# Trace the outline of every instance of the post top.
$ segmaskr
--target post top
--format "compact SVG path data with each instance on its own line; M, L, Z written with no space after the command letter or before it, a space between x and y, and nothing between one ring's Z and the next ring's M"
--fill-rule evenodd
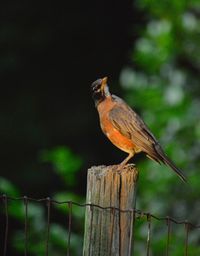
M92 167L88 169L88 174L92 174L96 176L99 176L99 178L103 176L110 175L120 175L118 176L134 175L136 178L138 175L138 171L134 164L127 164L121 169L119 169L119 165L113 165L107 166L103 165L97 166L92 166Z

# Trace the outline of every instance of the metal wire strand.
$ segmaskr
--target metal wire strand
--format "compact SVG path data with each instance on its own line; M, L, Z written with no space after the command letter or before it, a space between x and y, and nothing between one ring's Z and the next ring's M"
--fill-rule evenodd
M24 247L24 255L27 256L28 244L28 199L25 195L24 197L24 209L25 213L24 226L24 228L25 242Z
M166 251L166 256L169 256L169 246L170 242L171 228L171 222L169 216L167 216L166 225L167 223L167 236Z
M49 254L49 244L50 228L50 214L51 204L51 200L48 196L46 199L47 207L47 224L46 239L46 251L45 255L48 256Z
M151 216L149 213L147 216L148 227L147 238L147 250L146 255L149 256L150 254L150 245L151 231Z
M4 243L3 256L6 256L7 255L7 251L8 235L8 199L6 195L3 195L4 208L5 216L5 226L4 239Z
M185 256L189 255L188 254L188 246L189 232L189 226L190 228L189 223L185 223L185 230L186 234L185 241Z
M28 253L28 204L31 202L43 203L43 202L47 204L47 216L46 233L45 248L46 256L48 256L49 252L49 247L50 225L50 212L52 204L62 205L67 204L69 209L68 220L68 227L67 250L67 256L70 256L70 242L71 236L72 214L72 209L73 205L86 208L86 206L90 208L92 212L91 217L91 222L93 217L93 213L95 209L99 209L104 211L111 210L113 214L113 219L111 220L114 224L114 219L116 214L125 213L130 213L131 217L130 218L131 226L135 226L134 225L135 220L143 218L147 218L148 224L148 229L146 251L146 255L149 256L150 254L151 224L153 219L160 221L167 221L167 231L166 252L166 256L169 256L170 240L172 224L185 225L186 234L185 237L185 242L184 255L186 256L188 255L189 239L189 233L190 229L200 229L200 225L196 225L185 220L178 220L168 216L164 217L159 217L152 214L135 209L121 209L117 207L103 207L99 205L89 203L81 204L76 202L68 201L59 201L53 200L49 198L41 198L37 199L24 196L25 197L13 197L5 195L0 195L0 200L2 201L4 208L4 214L5 218L4 225L5 225L4 229L3 252L2 256L6 256L8 252L8 246L9 224L9 217L8 213L10 201L20 201L24 203L24 238L25 242L24 247L24 255L26 256ZM131 255L131 247L134 241L133 237L131 246L131 238L135 235L131 229L130 234L129 255ZM93 232L90 232L91 237ZM111 241L112 246L113 241Z
M121 209L117 207L113 207L111 206L107 207L103 207L99 205L95 204L88 203L82 204L76 202L68 201L60 201L54 200L49 198L48 200L52 203L50 204L55 204L62 205L70 203L73 205L75 205L81 207L87 207L92 206L95 208L97 208L107 210L114 208L115 210L120 212L123 213L130 212L134 210L135 214L137 214L137 218L141 218L145 216L147 216L145 217L151 216L151 218L159 221L168 220L168 219L172 222L176 224L180 224L180 225L188 223L190 226L191 227L195 229L200 229L200 225L196 225L192 223L188 222L184 220L177 220L171 217L159 217L152 214L145 212L140 211L142 210L132 209ZM47 200L47 198L42 198L38 199L27 197L28 200L34 202L46 202ZM15 198L15 197L6 196L7 199L16 201L19 200L24 200L24 197L19 197ZM4 199L4 195L0 195L0 199Z
M68 222L68 233L67 248L67 256L70 256L70 245L71 233L72 217L72 202L70 201L67 203L69 211Z

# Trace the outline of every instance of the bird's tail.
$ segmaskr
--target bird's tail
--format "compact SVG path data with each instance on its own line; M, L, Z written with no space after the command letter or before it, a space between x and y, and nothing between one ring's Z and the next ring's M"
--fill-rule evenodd
M176 173L180 178L182 181L187 182L187 180L185 176L179 168L177 167L176 166L173 162L173 161L170 160L163 151L159 144L155 146L155 150L156 152L159 156L159 160L160 160L165 164L169 166L172 170L176 172Z
M165 164L172 168L172 170L174 170L179 177L180 177L182 181L187 182L187 179L186 178L180 169L177 167L176 166L167 156L164 156L163 161Z

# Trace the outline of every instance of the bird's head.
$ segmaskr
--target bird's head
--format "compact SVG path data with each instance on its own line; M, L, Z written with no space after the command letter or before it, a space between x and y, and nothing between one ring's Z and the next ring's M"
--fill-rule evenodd
M95 104L96 106L105 99L105 98L110 96L111 95L109 91L109 89L107 83L107 77L103 77L105 78L99 79L93 82L91 86L92 96L95 102Z

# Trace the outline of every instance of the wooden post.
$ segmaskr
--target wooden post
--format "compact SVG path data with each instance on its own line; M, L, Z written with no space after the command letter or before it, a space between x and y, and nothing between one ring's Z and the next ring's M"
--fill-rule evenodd
M122 212L114 208L118 208L125 210L133 209L135 206L135 199L136 185L138 174L138 172L134 165L127 165L121 171L117 171L116 166L101 166L93 167L88 170L87 187L87 194L86 203L98 205L102 207L115 207L113 208L106 209L102 209L99 207L93 206L89 206L86 208L84 241L83 256L127 256L131 255L131 246L133 222L133 212Z

